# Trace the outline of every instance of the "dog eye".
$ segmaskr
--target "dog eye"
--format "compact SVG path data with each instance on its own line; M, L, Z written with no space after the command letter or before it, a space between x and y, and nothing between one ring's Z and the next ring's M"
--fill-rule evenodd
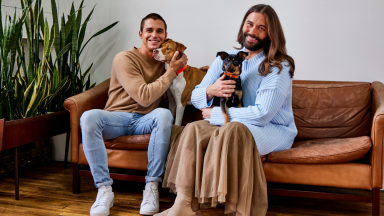
M168 48L165 50L170 50L170 48Z

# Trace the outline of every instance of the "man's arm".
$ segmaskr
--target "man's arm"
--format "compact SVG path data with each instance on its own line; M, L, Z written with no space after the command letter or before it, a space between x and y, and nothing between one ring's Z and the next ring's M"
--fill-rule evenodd
M113 67L115 71L117 79L127 93L138 103L142 106L147 107L149 106L165 93L171 83L176 76L175 72L181 69L187 62L187 58L184 54L183 57L177 60L175 55L171 61L169 69L160 77L155 81L151 83L146 83L141 73L140 69L132 62L134 61L127 60L127 56L123 54L118 54L115 58L113 62Z

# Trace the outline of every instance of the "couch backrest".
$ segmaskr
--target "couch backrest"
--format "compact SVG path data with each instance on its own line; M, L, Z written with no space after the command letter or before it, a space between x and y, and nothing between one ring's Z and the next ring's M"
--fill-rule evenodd
M320 81L308 81L294 80L293 85L293 99L292 103L296 126L298 130L298 134L295 140L301 140L323 138L338 138L353 137L369 135L371 126L370 113L371 102L370 83L360 82L342 82Z

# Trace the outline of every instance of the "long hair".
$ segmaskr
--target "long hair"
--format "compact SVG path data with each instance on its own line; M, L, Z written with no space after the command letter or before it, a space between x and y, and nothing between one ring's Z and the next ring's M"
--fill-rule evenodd
M237 42L240 42L241 47L235 49L241 49L244 47L243 40L243 27L248 15L254 12L259 13L264 15L266 19L267 30L268 44L264 48L264 50L266 57L260 65L259 70L260 75L265 76L270 73L270 67L274 66L279 68L279 74L283 68L282 63L284 60L288 61L290 68L289 72L292 78L294 74L295 66L293 58L287 55L286 47L286 43L284 33L281 24L277 15L273 8L268 5L259 4L250 8L246 13L244 17L238 33Z

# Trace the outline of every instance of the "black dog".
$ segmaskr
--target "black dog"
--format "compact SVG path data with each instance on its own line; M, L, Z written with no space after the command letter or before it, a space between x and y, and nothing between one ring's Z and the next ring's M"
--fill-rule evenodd
M242 63L248 55L248 52L241 51L236 54L229 54L225 52L218 52L216 56L220 56L223 61L223 69L224 73L221 74L220 77L224 74L226 75L224 80L236 80L236 85L235 90L229 98L221 97L220 100L220 104L221 110L224 116L224 124L229 123L229 115L227 111L227 107L242 107L242 95L243 97L242 91L240 75L242 70Z

